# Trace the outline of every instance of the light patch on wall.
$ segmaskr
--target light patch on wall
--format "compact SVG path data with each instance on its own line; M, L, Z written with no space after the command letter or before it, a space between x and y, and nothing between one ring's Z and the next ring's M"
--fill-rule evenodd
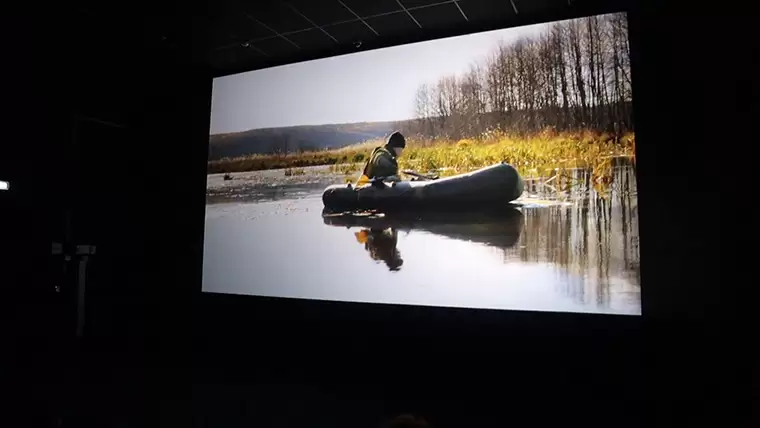
M0 191L6 191L10 189L10 183L5 181L0 180Z

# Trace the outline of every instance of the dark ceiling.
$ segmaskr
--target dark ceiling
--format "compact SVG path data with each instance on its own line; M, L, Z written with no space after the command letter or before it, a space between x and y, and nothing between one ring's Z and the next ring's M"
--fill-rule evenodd
M48 82L47 91L61 92L62 103L74 104L77 111L118 122L126 121L123 105L140 105L139 98L160 73L173 82L197 76L219 76L290 63L445 37L591 15L629 10L629 0L273 0L217 0L204 4L180 3L176 0L154 0L149 3L111 3L100 0L77 0L83 3L60 14L30 14L27 21L40 27L40 31L30 31L25 24L15 23L19 30L0 25L8 34L7 41L22 34L31 34L29 48L16 48L16 52L26 52L26 64L37 61L37 70L57 69L56 73L43 75L35 82Z
M286 1L217 2L209 13L206 59L218 75L271 65L336 54L472 32L620 10L623 2L591 0L290 0Z
M129 31L135 31L135 16L142 24L139 30L149 43L191 55L193 61L210 67L214 75L222 75L287 63L468 33L626 10L629 0L286 0L218 0L200 5L181 5L160 1L139 7L132 4L133 19L124 18L130 11L100 2L78 8L90 25L109 26L105 31L114 31L113 24L117 18L130 24ZM82 35L88 41L92 39L89 31Z

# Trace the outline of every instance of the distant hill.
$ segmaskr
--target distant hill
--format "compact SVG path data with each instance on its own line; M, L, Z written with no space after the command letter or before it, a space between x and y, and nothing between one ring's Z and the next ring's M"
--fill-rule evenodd
M371 139L381 138L392 132L399 123L395 122L363 122L363 123L318 125L255 129L242 132L210 135L209 160L217 160L227 157L235 157L256 154L287 153L292 152L318 150L332 148L339 148L358 143Z

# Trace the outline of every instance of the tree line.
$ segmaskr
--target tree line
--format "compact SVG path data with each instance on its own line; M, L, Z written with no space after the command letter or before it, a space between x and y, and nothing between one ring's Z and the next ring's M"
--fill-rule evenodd
M407 133L432 138L476 138L491 130L497 129L520 133L529 133L549 128L560 131L586 129L611 132L618 135L633 129L630 59L627 16L621 13L551 23L540 36L522 38L510 44L501 43L483 60L470 66L469 71L462 75L443 76L437 82L419 85L415 98L415 119L398 125Z

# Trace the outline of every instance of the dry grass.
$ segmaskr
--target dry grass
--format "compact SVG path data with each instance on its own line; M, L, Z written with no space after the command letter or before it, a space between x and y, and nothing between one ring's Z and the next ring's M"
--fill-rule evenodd
M435 171L443 169L443 176L469 171L504 161L516 167L523 177L547 177L553 175L557 169L588 168L601 173L610 166L610 159L621 156L632 157L634 153L634 134L628 134L617 140L607 134L590 132L560 133L546 131L535 135L526 137L515 136L499 132L495 132L485 135L479 140L441 141L411 141L403 157L399 160L400 168L421 171Z
M360 164L354 163L349 164L331 165L329 171L333 173L337 173L345 175L350 175L358 172Z
M301 153L265 155L254 155L243 157L222 159L208 162L207 173L222 173L291 168L302 168L311 166L344 164L349 163L363 163L370 152L365 149L355 149L349 150L345 148L340 150L307 152Z
M423 172L438 171L444 176L468 171L504 161L516 167L523 177L549 177L562 170L581 167L591 169L596 178L603 181L609 174L612 158L623 156L632 158L634 154L635 135L631 133L617 139L610 135L591 131L573 132L561 132L546 131L529 136L521 136L500 132L487 133L474 140L428 140L409 138L406 151L399 161L400 168ZM318 165L333 165L330 172L340 172L347 175L358 171L358 165L364 162L372 149L383 142L378 140L350 146L335 150L283 155L258 155L208 162L208 173L220 173L285 168L299 168Z
M296 176L305 175L306 173L305 169L303 168L289 168L284 171L284 175L287 176Z
M386 142L382 139L372 139L359 143L344 147L335 151L341 153L348 152L353 153L358 152L365 153L369 154L374 148L384 144Z

